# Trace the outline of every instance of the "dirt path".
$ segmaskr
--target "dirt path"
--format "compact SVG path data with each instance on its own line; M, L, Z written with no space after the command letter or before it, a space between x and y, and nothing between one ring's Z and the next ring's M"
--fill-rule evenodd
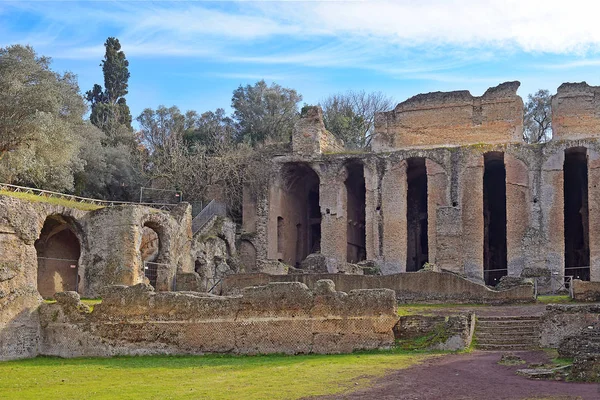
M505 366L497 364L502 353L477 351L469 354L454 354L433 359L415 367L390 373L379 379L369 388L345 395L320 397L317 399L372 399L383 400L388 399L433 400L439 399L450 400L492 400L501 399L512 400L535 399L569 400L573 399L592 400L600 400L600 384L588 384L530 380L515 374L515 371L524 366ZM544 352L515 352L529 363L547 362L548 358Z

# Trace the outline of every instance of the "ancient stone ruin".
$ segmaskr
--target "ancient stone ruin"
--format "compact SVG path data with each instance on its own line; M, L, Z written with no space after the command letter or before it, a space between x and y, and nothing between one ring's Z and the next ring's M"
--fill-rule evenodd
M344 153L324 129L319 109L309 110L297 126L291 151L272 158L273 178L268 192L246 200L243 228L250 238L243 243L256 272L271 272L278 261L301 269L308 258L314 271L314 253L319 255L321 273L357 272L348 265L376 266L384 275L416 271L428 263L494 287L504 277L536 277L548 287L567 276L586 281L600 281L600 212L599 164L600 115L599 88L582 83L560 85L552 103L554 136L548 143L532 145L523 142L523 101L516 93L520 82L508 82L487 90L482 97L474 97L468 91L420 94L400 103L395 109L377 116L372 151Z
M401 103L393 110L377 115L371 151L345 152L343 143L326 130L319 107L304 107L289 147L279 146L265 167L271 173L267 191L245 193L241 228L220 213L205 213L193 219L189 205L180 204L168 211L137 205L109 206L92 212L0 195L0 360L47 354L64 356L130 354L198 354L208 352L257 353L337 352L388 347L393 345L396 302L516 303L534 300L534 286L526 279L535 278L539 292L561 289L566 277L574 277L574 297L591 302L600 299L600 103L596 98L599 88L582 84L562 84L552 101L554 136L548 143L533 145L522 143L523 102L516 93L519 82L507 82L486 91L480 98L465 92L419 94ZM452 342L443 346L469 346L474 319L466 317L447 324ZM551 309L545 322L541 341L558 348L554 321L571 320L568 312L557 316ZM91 313L79 297L104 299ZM586 323L598 316L585 310ZM43 304L43 299L57 299L56 304Z

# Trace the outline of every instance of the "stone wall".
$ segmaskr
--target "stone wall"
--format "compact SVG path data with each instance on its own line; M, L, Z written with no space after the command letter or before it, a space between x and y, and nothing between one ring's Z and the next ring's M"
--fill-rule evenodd
M595 138L553 141L542 145L512 144L478 144L451 148L399 149L391 153L325 154L309 157L289 155L273 158L275 170L270 192L257 209L261 212L254 215L253 222L258 228L253 232L257 261L255 271L264 271L260 265L270 265L268 260L286 259L278 252L278 217L286 218L285 204L286 189L277 173L288 165L307 165L319 176L319 190L321 253L328 261L328 272L339 272L346 261L347 225L347 190L344 182L348 163L362 163L365 171L366 259L378 266L382 274L394 274L406 271L408 242L407 231L407 161L412 158L424 158L427 172L427 235L429 246L429 262L447 270L468 276L472 280L482 282L484 278L484 216L483 181L485 172L484 159L486 154L494 152L503 154L506 176L506 267L508 276L565 275L564 172L565 150L573 148L584 148L588 156L588 182L590 277L592 281L600 281L600 168L600 142ZM296 243L293 236L283 246L292 246ZM541 285L541 292L551 290L545 285Z
M552 100L552 131L554 139L576 139L588 137L592 135L596 135L600 133L600 87L596 86L591 86L584 82L579 83L564 83L560 85Z
M540 347L558 348L562 340L569 337L577 335L582 329L594 324L600 322L600 305L570 305L565 304L561 305L548 305L541 319L540 326Z
M574 300L578 301L589 302L596 302L600 301L600 282L595 282L583 281L575 279L572 284L573 286L573 296Z
M139 206L121 206L101 209L89 212L42 202L31 202L8 196L0 196L0 277L0 346L7 349L4 356L11 358L28 357L35 353L39 336L39 324L36 309L42 300L37 286L57 288L61 283L60 277L54 278L52 273L47 271L40 279L54 279L53 286L38 282L38 255L35 245L46 223L52 221L44 235L58 235L66 229L70 230L80 249L79 259L62 261L60 250L49 253L55 263L62 263L76 270L77 284L71 283L83 296L90 297L98 296L102 287L114 284L135 284L144 281L143 265L141 261L140 247L144 225L149 225L157 230L160 240L160 247L157 261L169 266L157 284L158 289L170 290L175 271L192 272L190 255L191 217L188 206L183 205L171 214ZM69 245L69 257L73 254Z
M317 106L304 106L300 118L295 125L292 137L292 149L296 154L309 155L316 153L337 152L344 150L344 143L330 132L326 130L323 120L323 114L321 108Z
M223 294L235 294L247 287L262 285L272 282L302 282L312 289L320 279L328 279L333 281L338 289L345 292L358 289L388 288L395 291L397 300L405 303L420 302L484 303L491 304L529 302L534 301L532 285L519 286L503 291L492 290L483 285L475 283L455 274L444 272L417 272L378 276L339 274L305 274L271 275L262 273L229 275L223 280L221 288Z
M394 344L393 328L397 321L395 299L392 291L384 289L376 290L359 290L348 293L336 292L331 281L320 281L312 292L302 283L273 283L266 286L246 289L240 297L210 297L196 293L156 293L143 283L132 287L112 287L105 290L102 302L90 313L80 304L75 293L59 296L57 304L44 304L40 307L41 339L39 354L68 357L155 354L194 354L217 353L250 354L275 353L337 353L365 349L387 348Z
M481 97L474 97L468 91L438 92L417 95L397 105L394 110L376 115L375 134L372 145L373 151L387 151L403 148L431 146L453 146L478 143L508 143L521 141L523 125L523 101L516 93L520 82L507 82L487 90Z

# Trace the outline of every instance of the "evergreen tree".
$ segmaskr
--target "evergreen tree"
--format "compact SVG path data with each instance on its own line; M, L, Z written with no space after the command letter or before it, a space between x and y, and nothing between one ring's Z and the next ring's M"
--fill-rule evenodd
M133 145L135 141L131 124L132 120L131 114L125 98L128 92L128 80L130 76L128 69L129 64L117 38L109 37L105 43L106 53L101 65L104 77L104 90L101 85L95 84L92 90L86 91L86 99L91 105L90 121L104 132L113 145L122 144Z

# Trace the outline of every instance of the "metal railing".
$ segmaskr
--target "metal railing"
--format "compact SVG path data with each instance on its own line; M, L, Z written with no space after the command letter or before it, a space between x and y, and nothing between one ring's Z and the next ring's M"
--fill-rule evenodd
M225 204L217 201L213 200L192 220L192 231L194 235L201 230L214 216L223 216L223 217L227 215L227 208Z
M122 205L139 205L166 210L170 210L179 204L167 203L141 203L121 201L111 201L88 198L40 189L25 187L4 183L0 183L0 190L8 191L16 193L22 193L31 194L42 197L60 199L80 203L96 205L103 207L108 207Z

